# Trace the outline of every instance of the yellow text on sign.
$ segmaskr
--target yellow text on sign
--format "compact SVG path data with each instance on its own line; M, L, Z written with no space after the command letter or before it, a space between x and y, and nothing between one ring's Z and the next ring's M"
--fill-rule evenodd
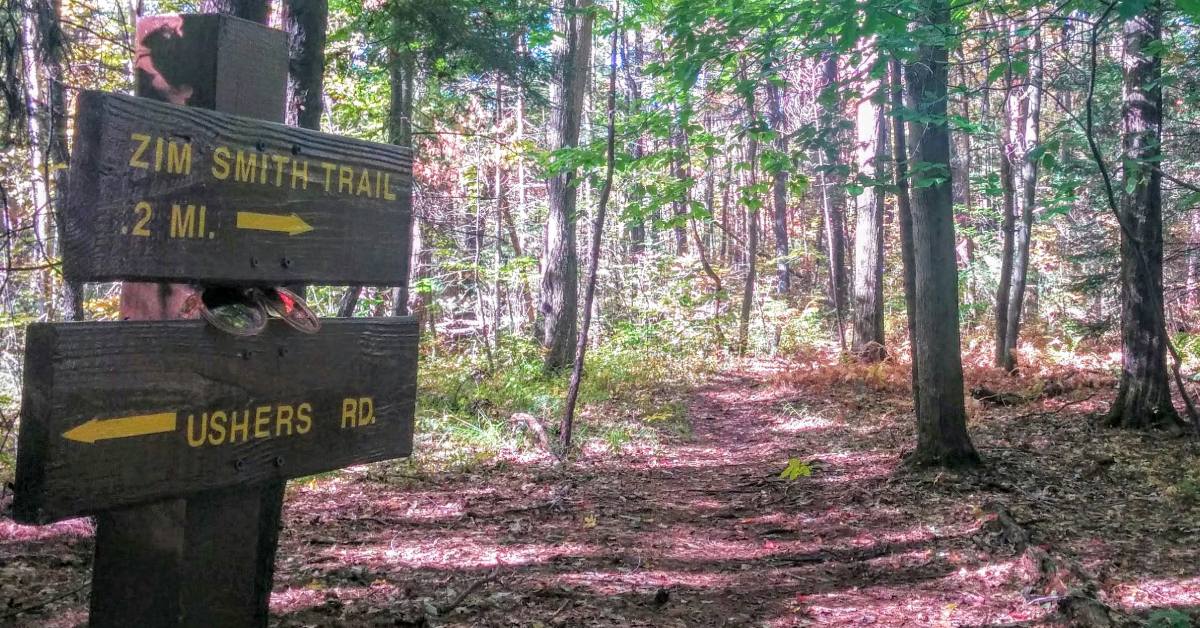
M381 169L335 162L298 158L288 154L278 154L257 150L218 145L212 149L207 171L215 181L267 186L307 191L311 188L329 194L393 201L397 199L390 172ZM176 175L191 175L193 171L193 149L190 141L143 132L132 132L130 136L129 166L136 169ZM202 158L207 151L200 150L199 154Z
M216 233L207 229L207 206L182 203L171 203L166 226L169 239L210 239L215 238ZM122 226L121 231L137 237L152 237L154 227L162 228L161 220L155 220L156 214L154 206L145 201L138 201L133 207L132 224Z
M311 430L313 422L311 403L303 402L298 404L288 404L284 403L251 407L240 410L228 410L220 409L189 414L187 418L187 440L190 447L215 446L240 443L254 440L307 434Z
M374 403L372 397L360 397L358 398L346 398L342 401L341 424L342 429L356 428L375 423L376 419L374 412Z

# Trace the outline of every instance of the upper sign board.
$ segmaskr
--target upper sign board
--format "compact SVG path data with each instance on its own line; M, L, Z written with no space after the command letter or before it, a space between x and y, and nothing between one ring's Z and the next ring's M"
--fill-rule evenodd
M411 152L406 148L369 142L195 108L122 95L88 91L78 98L76 137L65 216L64 272L69 279L84 281L156 281L278 285L283 283L397 285L406 283L411 210L405 192L411 185Z
M273 320L260 336L236 337L221 333L201 321L166 321L34 324L28 328L24 391L14 509L17 520L38 523L199 492L302 476L356 464L407 456L411 451L417 363L416 319L401 317L377 319L329 319L317 335L300 334Z

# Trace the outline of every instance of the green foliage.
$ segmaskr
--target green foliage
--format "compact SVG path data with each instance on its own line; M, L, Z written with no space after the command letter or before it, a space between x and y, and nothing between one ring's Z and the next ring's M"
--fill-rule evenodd
M1182 611L1175 609L1161 609L1150 614L1147 620L1146 628L1190 628L1195 625L1190 615Z
M780 474L780 478L790 481L794 481L801 477L809 477L813 474L813 469L808 463L794 457L789 459L787 465Z

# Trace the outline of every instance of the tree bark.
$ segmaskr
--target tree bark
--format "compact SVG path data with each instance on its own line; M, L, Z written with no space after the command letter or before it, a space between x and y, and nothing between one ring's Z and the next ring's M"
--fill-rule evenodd
M591 320L591 313L595 294L605 218L612 187L615 162L615 123L616 111L617 35L614 29L611 43L607 103L606 161L605 177L600 192L597 209L593 224L583 308L583 319L576 345L572 372L568 387L563 418L560 427L560 446L564 454L571 449L574 413L582 378ZM614 12L619 15L620 7L618 0Z
M31 43L36 53L34 63L37 67L31 75L40 85L31 85L32 94L42 102L35 102L29 117L31 154L37 176L35 196L48 225L52 223L56 226L54 242L63 241L64 222L60 218L68 188L68 169L67 118L63 69L64 35L61 26L61 0L34 0L32 8L33 29ZM75 282L62 282L62 318L66 320L83 320L82 284ZM48 256L57 256L57 246L50 246L51 238L46 238ZM48 228L43 235L51 235ZM50 304L55 301L50 293Z
M872 80L864 88L865 97L857 106L856 117L857 139L856 150L859 174L866 180L862 180L863 190L857 197L857 219L855 232L853 353L864 361L874 362L886 358L883 309L883 234L884 200L882 190L874 184L882 173L881 164L887 141L887 136L880 97L884 94L878 80Z
M1017 199L1021 217L1013 238L1014 253L1012 266L1011 289L1007 305L1006 327L1003 352L1004 361L1001 367L1010 372L1015 371L1017 365L1013 351L1018 340L1029 270L1030 247L1040 156L1037 152L1040 139L1040 121L1042 94L1042 67L1041 34L1039 29L1034 31L1029 41L1031 49L1028 82L1021 107L1021 119L1024 126L1021 136L1021 168L1019 174L1021 193Z
M1003 107L1000 114L1002 118L999 174L1002 191L1002 235L1001 266L996 296L995 355L995 365L999 368L1006 368L1009 363L1007 348L1008 317L1014 252L1015 210L1015 189L1013 164L1016 148L1013 140L1012 127L1015 114L1013 107L1013 87L1014 79L1011 67L1010 35L1006 32L1001 36L1001 53L1006 63Z
M555 371L571 364L577 326L578 268L576 245L576 228L577 176L574 169L554 175L548 182L549 215L547 219L545 256L541 282L540 325L540 342L546 350L544 367L548 371ZM578 145L584 97L587 91L593 17L591 0L561 0L555 11L557 37L554 46L554 77L551 96L554 111L550 126L550 145L552 149L570 148Z
M217 13L226 14L259 23L266 24L270 14L270 0L204 0L201 5L201 13Z
M912 212L908 176L908 153L906 133L903 119L895 113L904 109L902 69L899 61L895 56L889 60L890 102L893 114L892 118L894 173L897 210L900 235L903 281L907 323L911 349L911 381L916 415L920 415L918 404L920 399L919 386L919 362L916 347L916 302L915 271Z
M918 0L918 27L926 32L915 58L906 65L905 74L909 105L921 119L910 122L909 134L915 141L910 159L925 171L945 177L939 184L916 187L912 195L916 301L916 324L915 347L920 368L916 403L918 442L911 461L919 465L958 466L976 464L979 458L966 429L958 311L958 292L949 144L950 136L947 121L947 50L941 34L950 29L950 10L948 0Z
M825 226L825 236L829 269L829 297L834 309L840 345L844 350L846 346L844 328L848 299L848 285L845 255L845 235L843 198L841 192L841 177L836 173L839 166L841 134L840 130L841 102L839 91L837 55L828 52L822 63L822 84L819 99L823 104L819 122L823 133L824 149L819 156L822 208Z
M738 343L738 355L743 356L747 353L749 325L754 298L758 244L757 210L747 207L745 214L747 235L746 254L746 272L740 312ZM758 146L756 137L751 133L747 142L746 159L750 166L748 176L748 186L752 189L757 183L757 158ZM749 120L754 120L755 114L751 95L748 110Z
M787 295L791 289L791 271L788 260L790 252L788 222L787 191L789 172L788 167L781 167L772 174L772 219L777 280L777 292L781 295ZM785 119L782 107L782 89L773 82L767 85L768 102L771 128L775 132L774 149L783 156L788 154L788 138L784 131Z
M1156 48L1161 40L1162 22L1162 0L1154 0L1143 12L1128 19L1124 26L1124 86L1122 116L1123 135L1124 193L1119 207L1121 231L1122 342L1123 346L1122 369L1117 395L1107 418L1109 425L1128 428L1180 428L1181 421L1172 403L1166 361L1168 339L1163 306L1163 250L1161 176L1157 166L1161 153L1162 112L1161 57Z
M388 48L388 60L391 90L387 123L388 138L390 143L415 150L412 131L412 119L414 107L414 95L416 80L416 62L415 53L402 42L392 41ZM410 286L411 278L393 289L392 314L398 316L408 315L409 310ZM413 186L402 187L397 197L398 204L409 208L409 221L416 221L412 200ZM401 32L401 24L393 23L393 32ZM411 275L411 261L406 259L402 262L410 266L409 275ZM410 224L410 234L414 230Z
M307 129L319 130L323 111L323 83L325 63L325 49L328 9L327 0L284 0L282 10L283 27L288 36L289 55L287 123Z

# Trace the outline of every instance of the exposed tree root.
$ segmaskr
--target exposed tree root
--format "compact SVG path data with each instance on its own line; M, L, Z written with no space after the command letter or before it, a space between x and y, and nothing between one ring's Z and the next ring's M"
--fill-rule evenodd
M991 535L991 543L1011 547L1019 554L1027 576L1032 582L1026 592L1031 603L1055 602L1058 612L1068 625L1080 628L1111 628L1137 625L1131 618L1113 609L1100 599L1100 587L1095 576L1091 574L1075 559L1056 553L1050 545L1034 545L1031 533L1015 519L1003 505L993 503L984 507L993 516L982 528Z

